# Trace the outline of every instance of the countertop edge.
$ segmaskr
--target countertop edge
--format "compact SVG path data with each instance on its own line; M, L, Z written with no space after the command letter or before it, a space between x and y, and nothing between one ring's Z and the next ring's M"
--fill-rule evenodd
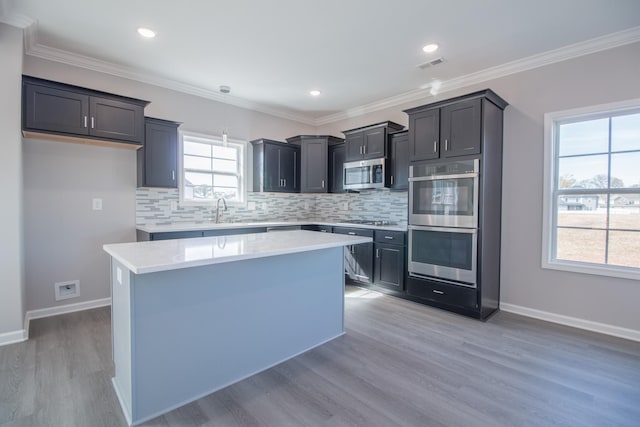
M337 227L341 227L371 229L385 231L394 231L407 232L407 227L396 225L377 226L375 225L354 223L323 221L273 221L271 222L252 222L240 223L196 224L192 223L180 224L181 223L162 225L148 225L136 226L136 230L148 233L179 232L194 231L235 229L259 227L278 227L310 225L323 225Z

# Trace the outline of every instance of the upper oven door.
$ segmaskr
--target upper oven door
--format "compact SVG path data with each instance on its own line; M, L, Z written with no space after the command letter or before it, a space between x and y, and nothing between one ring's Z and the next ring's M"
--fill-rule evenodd
M415 225L475 228L478 226L478 172L468 172L467 173L449 174L410 177L409 200L409 224ZM415 171L413 169L410 174L414 175Z

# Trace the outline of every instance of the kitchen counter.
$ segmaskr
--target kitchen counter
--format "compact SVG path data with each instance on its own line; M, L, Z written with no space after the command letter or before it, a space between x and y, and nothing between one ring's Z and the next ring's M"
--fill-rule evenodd
M211 237L111 244L103 245L104 250L134 274L141 274L221 263L302 252L370 242L371 238L297 230L295 231L283 231L276 233L264 233Z
M105 245L104 250L111 255L112 345L115 370L113 386L129 425L137 425L285 361L344 334L344 246L370 242L372 238L297 230L279 232L153 241Z
M137 230L149 233L179 232L188 231L217 230L221 230L238 228L261 227L299 226L306 225L322 225L348 227L374 229L392 231L407 231L407 225L386 225L382 226L359 224L361 223L337 222L329 222L321 220L315 221L311 219L306 221L278 221L256 222L221 223L207 222L197 223L191 222L177 223L162 225L150 225L138 226Z

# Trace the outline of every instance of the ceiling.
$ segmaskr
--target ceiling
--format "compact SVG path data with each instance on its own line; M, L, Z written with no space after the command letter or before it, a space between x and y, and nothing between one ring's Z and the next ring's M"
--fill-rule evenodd
M393 0L272 0L192 0L181 2L162 0L112 0L98 1L76 0L0 0L0 21L26 28L26 54L69 63L195 94L317 125L426 96L433 90L445 91L463 83L475 82L622 44L640 41L640 0L634 0ZM155 39L142 39L135 30L143 25L157 31ZM441 64L423 70L416 66L440 57L445 61ZM422 46L431 42L440 44L440 49L432 54L423 53ZM231 86L231 95L224 97L217 91L220 85ZM309 95L310 89L319 89L323 94L315 98Z

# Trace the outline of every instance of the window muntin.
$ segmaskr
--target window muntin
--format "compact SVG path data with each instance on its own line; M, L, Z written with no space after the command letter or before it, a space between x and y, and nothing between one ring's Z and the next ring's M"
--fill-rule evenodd
M182 133L182 173L181 198L183 202L199 204L208 204L216 202L221 196L231 203L245 203L246 195L244 161L245 145L241 142L228 142L225 146L220 139L210 136Z
M632 108L626 105L623 109L604 111L593 110L583 113L553 113L546 116L548 137L546 151L549 192L545 192L545 235L549 237L543 246L543 267L635 278L640 278L640 101Z

